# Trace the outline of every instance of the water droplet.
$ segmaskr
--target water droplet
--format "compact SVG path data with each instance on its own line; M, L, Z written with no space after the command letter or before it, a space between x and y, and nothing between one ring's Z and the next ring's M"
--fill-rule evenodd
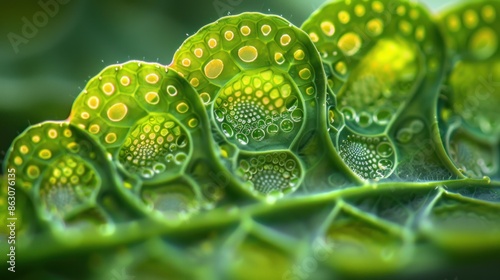
M393 148L391 144L387 142L382 142L378 144L377 148L377 152L379 156L384 157L388 157L392 155L393 153Z
M367 127L371 125L372 123L372 117L369 113L365 112L361 112L356 118L356 122L362 127Z
M261 141L265 136L265 133L263 129L258 128L254 130L253 130L252 134L252 138L257 141Z
M236 135L236 139L243 145L247 145L249 141L248 137L245 134L241 133L237 133Z
M353 107L346 106L342 108L341 111L343 114L345 119L348 120L355 120L357 115Z
M406 128L402 128L404 129L400 129L397 134L396 137L397 140L402 143L406 143L410 142L413 136L413 132L410 129Z
M392 116L390 109L385 108L381 108L376 111L374 117L374 122L381 126L384 125L388 124Z
M392 168L393 164L393 162L391 160L387 159L382 159L378 161L378 165L379 169L384 170L388 170Z
M279 131L279 127L275 124L270 124L267 128L267 132L270 134L275 134Z
M289 132L293 130L294 125L292 121L288 119L286 119L281 122L280 126L282 130L282 131L287 132Z
M225 123L222 123L221 127L222 129L222 131L226 137L231 138L234 134L234 132L232 128L229 124Z
M295 122L300 122L302 119L304 115L304 113L301 109L297 108L293 110L290 115L291 119Z
M424 123L420 120L415 120L411 122L410 127L409 127L411 131L415 134L416 134L420 133L423 129L424 127Z

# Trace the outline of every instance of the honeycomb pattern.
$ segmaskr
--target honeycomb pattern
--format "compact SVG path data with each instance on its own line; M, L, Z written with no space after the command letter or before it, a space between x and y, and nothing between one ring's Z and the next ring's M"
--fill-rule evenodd
M65 122L45 122L29 128L17 137L8 153L6 164L7 169L20 170L18 187L27 192L35 202L40 204L40 215L49 219L55 219L59 221L63 221L76 213L92 207L103 181L109 181L105 178L113 174L106 174L108 162L104 159L103 153L99 148L87 135L83 134L76 128Z
M443 68L440 64L443 52L439 34L428 12L421 4L404 0L392 1L332 1L326 3L312 14L302 26L318 49L326 68L328 84L332 91L330 110L327 119L330 124L330 134L332 143L344 155L350 154L342 151L345 140L340 139L340 131L338 122L343 122L353 133L361 137L383 135L391 142L395 140L394 128L406 112L410 113L413 99L436 99L435 87L439 81L439 75ZM364 179L381 179L388 178L396 168L387 168L388 172L382 172L384 176L362 175L353 165L353 158L348 158L346 163L359 175ZM433 112L426 112L428 118L433 119ZM410 155L401 154L402 160Z
M295 142L302 136L301 132L305 126L317 127L318 123L311 119L320 113L315 104L324 97L325 83L321 61L314 46L305 33L282 18L258 13L244 13L237 16L228 16L204 27L187 39L174 55L172 67L181 73L199 93L199 97L205 105L212 124L229 147L222 145L221 154L222 160L230 159L227 163L231 172L236 173L242 183L250 176L237 171L234 159L240 157L239 152L251 153L256 151L272 153L277 150L292 149ZM270 186L260 187L266 180L258 179L250 193L258 197L265 197L270 190L289 189L277 181L269 181ZM257 178L261 175L254 174L252 178ZM297 173L303 176L304 170Z

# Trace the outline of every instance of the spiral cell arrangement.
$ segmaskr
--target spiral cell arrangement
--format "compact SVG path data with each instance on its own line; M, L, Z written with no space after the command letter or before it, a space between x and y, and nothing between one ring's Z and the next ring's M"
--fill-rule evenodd
M497 107L500 102L500 51L497 45L500 39L499 24L500 3L496 1L486 1L479 3L468 3L455 7L440 14L438 23L443 31L448 48L451 64L446 77L446 88L443 92L439 115L441 122L441 132L449 156L464 175L477 178L488 176L500 178L499 162L500 126Z
M96 206L96 198L103 184L113 184L113 178L116 174L111 171L110 164L103 151L89 136L67 122L45 122L31 127L21 134L13 143L6 162L6 168L18 170L19 174L18 186L27 193L30 198L39 206L38 214L46 220L63 221Z
M417 102L409 103L414 99L434 99L434 93L430 88L435 86L441 71L440 61L443 54L442 45L436 28L428 12L419 3L407 1L369 1L356 0L329 2L319 9L303 24L302 29L307 32L319 51L324 63L329 87L335 94L328 103L331 142L341 151L346 139L340 139L342 133L339 129L347 129L360 136L374 141L381 137L386 138L396 157L408 157L402 150L399 154L394 132L398 119L403 119L414 109L410 107ZM344 154L345 163L359 176L364 179L381 179L389 177L396 167L389 169L372 168L370 172L359 172L356 157L370 158L370 150L359 150L358 152ZM423 112L422 108L416 108L418 115L427 114L430 122L433 112ZM334 117L337 113L343 114L343 118ZM333 123L338 121L346 123L339 125Z
M421 3L404 0L348 0L326 2L298 28L280 16L249 12L220 18L185 40L169 65L134 60L109 66L90 79L73 104L67 121L48 121L28 127L12 143L2 167L8 184L0 190L0 218L8 221L15 193L18 227L15 232L0 228L0 240L18 234L18 254L30 271L20 272L20 279L118 279L124 266L133 277L148 279L350 279L373 277L377 279L403 279L410 267L410 278L426 278L442 264L455 264L448 256L459 256L461 266L469 259L482 271L478 258L496 269L500 252L500 118L497 107L500 102L499 1L483 0L458 4L433 16Z
M253 13L245 13L241 15L226 17L203 28L186 40L174 55L172 67L180 72L199 93L200 98L205 105L212 126L219 137L220 154L240 180L252 182L246 189L258 197L270 193L278 195L298 189L305 172L296 151L296 143L307 128L319 127L317 116L322 113L317 109L325 92L325 81L321 61L313 44L304 32L280 17ZM266 170L271 167L258 161L254 173L242 175L236 169L244 169L248 163L246 157L258 151L261 157L266 157L273 161L282 162L277 153L284 155L288 151L287 159L294 162L292 172L297 178L292 179L273 175ZM276 171L279 175L285 170L282 163Z

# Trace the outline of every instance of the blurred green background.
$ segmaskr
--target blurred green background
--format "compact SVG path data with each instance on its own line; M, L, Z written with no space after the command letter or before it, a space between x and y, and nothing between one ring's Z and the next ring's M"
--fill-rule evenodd
M67 118L73 101L84 87L88 80L109 64L120 63L133 59L169 64L175 51L188 36L196 32L200 28L224 15L252 11L282 15L299 27L305 19L325 1L323 0L186 0L181 1L139 0L84 1L80 0L22 0L20 1L2 1L0 5L0 121L1 125L0 150L0 157L2 161L12 140L30 125L47 120L62 120ZM457 0L444 0L436 1L426 0L421 2L426 3L431 10L438 11Z

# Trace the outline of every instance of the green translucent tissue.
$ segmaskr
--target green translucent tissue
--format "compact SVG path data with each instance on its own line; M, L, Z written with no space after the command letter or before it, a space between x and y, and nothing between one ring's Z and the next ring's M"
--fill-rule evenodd
M400 0L347 0L325 2L299 28L280 16L251 12L223 17L197 31L177 49L169 66L134 60L107 67L90 80L75 101L67 121L50 121L30 126L14 140L4 162L0 207L2 219L8 220L9 179L16 175L18 279L117 279L117 275L145 279L423 279L435 275L449 279L481 278L483 272L497 269L500 257L500 72L499 30L500 1L474 1L461 3L433 14L419 2ZM5 227L0 230L0 237L6 240L11 232ZM457 270L463 274L448 274Z

